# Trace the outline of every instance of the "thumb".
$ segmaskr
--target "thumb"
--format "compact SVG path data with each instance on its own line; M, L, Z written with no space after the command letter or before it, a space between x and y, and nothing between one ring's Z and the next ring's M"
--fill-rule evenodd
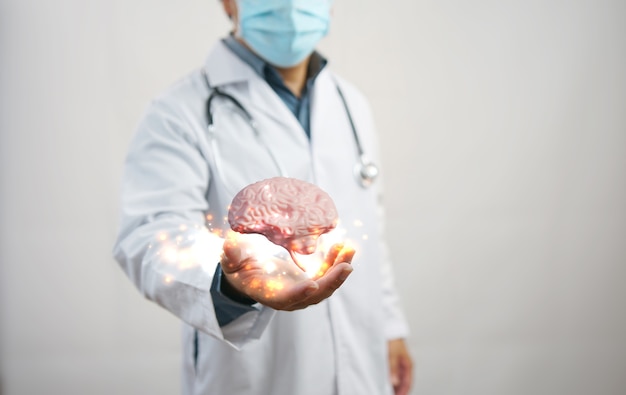
M227 238L223 244L223 252L221 262L222 268L226 273L237 271L239 268L242 262L249 258L251 255L248 250L249 249L245 242L232 238Z
M227 261L233 262L237 262L237 263L241 261L241 250L239 244L237 240L233 238L227 238L223 244L223 249L224 255Z

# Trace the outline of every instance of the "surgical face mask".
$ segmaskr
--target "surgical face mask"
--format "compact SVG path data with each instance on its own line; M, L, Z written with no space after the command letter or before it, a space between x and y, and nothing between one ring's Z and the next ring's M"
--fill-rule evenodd
M281 67L291 67L301 62L314 51L316 45L328 32L330 17L330 11L332 0L237 0L239 19L238 34L254 51L271 64Z

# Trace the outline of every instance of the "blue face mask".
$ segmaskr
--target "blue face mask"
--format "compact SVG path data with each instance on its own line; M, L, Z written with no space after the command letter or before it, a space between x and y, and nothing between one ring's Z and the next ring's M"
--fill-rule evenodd
M316 45L328 32L332 0L237 0L239 19L238 35L259 55L271 64L281 67L291 67L301 62L314 51Z

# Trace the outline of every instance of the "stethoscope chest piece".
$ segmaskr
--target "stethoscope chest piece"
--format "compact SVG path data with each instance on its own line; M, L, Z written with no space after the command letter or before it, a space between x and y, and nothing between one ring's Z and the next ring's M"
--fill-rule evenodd
M369 161L365 156L360 156L359 161L355 164L354 169L354 175L357 182L361 187L366 188L370 187L375 181L379 173L378 167L371 161Z

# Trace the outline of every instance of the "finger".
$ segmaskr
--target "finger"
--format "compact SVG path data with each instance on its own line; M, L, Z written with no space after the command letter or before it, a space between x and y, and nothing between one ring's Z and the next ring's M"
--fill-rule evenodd
M397 395L408 395L411 387L411 382L410 378L408 378L406 374L402 374L400 379L400 383L397 387L396 392Z
M392 385L394 389L395 394L398 395L398 388L401 382L400 378L398 362L398 358L394 355L390 355L389 362L390 376L390 380Z
M412 384L412 364L410 358L407 354L402 354L392 353L389 358L390 372L390 379L393 386L394 392L395 395L408 395Z
M290 311L300 309L307 307L310 303L303 302L308 299L312 295L318 292L319 286L315 281L307 281L296 284L288 288L281 291L280 298L268 298L265 304L262 300L262 303L268 306L280 310L285 310Z
M344 245L343 243L338 243L331 246L324 257L323 261L313 278L314 280L324 276L327 270L336 263L336 260Z
M353 270L352 266L348 263L344 262L331 267L324 276L314 281L318 285L318 289L310 288L306 294L308 297L289 306L289 310L295 310L302 309L320 302L329 297L343 284Z
M223 272L227 274L237 271L239 264L239 253L233 249L225 246L223 251L220 257L220 264Z
M335 262L344 262L351 263L354 256L356 252L354 248L348 246L344 246L341 251L336 258Z
M224 241L223 246L223 255L226 260L232 262L239 262L241 259L241 252L237 240L229 238Z
M329 297L342 285L353 271L351 264L355 251L353 248L346 248L341 242L332 246L327 255L326 264L332 260L332 264L328 270L319 278L314 278L314 282L318 285L318 290L310 286L305 294L307 297L292 304L285 309L292 310L302 309L311 305L316 304Z
M331 267L325 274L325 275L318 279L316 281L320 288L319 292L322 299L329 297L337 289L341 286L352 272L353 270L352 266L346 262L340 262Z
M226 238L223 244L223 250L221 262L223 266L222 266L225 272L232 272L240 270L247 260L254 258L253 246L250 242L249 238L243 238L244 235L240 235Z
M412 377L413 373L411 360L404 355L400 360L400 383L398 393L400 395L408 395L412 384Z
M344 243L338 243L333 245L332 245L327 254L325 259L325 263L329 266L331 266L335 263L338 256L344 247Z
M245 243L231 239L227 239L224 243L220 263L222 266L222 270L226 273L233 273L241 270L247 263L251 256L246 247Z

